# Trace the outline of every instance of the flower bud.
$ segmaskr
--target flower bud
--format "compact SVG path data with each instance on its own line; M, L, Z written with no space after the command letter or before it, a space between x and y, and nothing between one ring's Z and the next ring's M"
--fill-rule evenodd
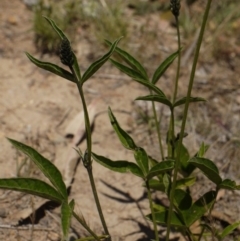
M61 43L60 50L60 57L61 61L64 65L71 66L73 65L74 59L73 54L69 40L66 38L64 38Z
M179 12L181 7L180 0L170 0L170 8L174 16L177 17L179 16Z
M88 151L86 150L83 157L83 163L85 168L91 168L91 163L92 165L91 159L89 162Z

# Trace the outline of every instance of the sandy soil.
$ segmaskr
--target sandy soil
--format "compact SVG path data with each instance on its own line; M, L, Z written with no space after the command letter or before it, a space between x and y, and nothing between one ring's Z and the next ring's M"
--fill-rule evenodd
M0 88L0 178L15 177L19 174L19 166L24 160L24 156L13 149L5 137L9 137L26 143L33 146L45 156L57 163L65 153L70 141L65 136L67 126L81 110L80 98L74 84L39 69L30 63L24 53L26 51L46 61L52 61L60 65L60 59L48 55L40 56L33 44L34 35L31 29L32 12L20 1L16 0L9 1L1 0L0 5L0 79L1 83ZM195 88L194 93L206 98L210 101L204 105L200 104L190 111L187 131L190 135L186 139L186 144L190 144L190 150L193 154L204 139L207 143L214 142L208 155L216 160L220 167L224 167L220 172L226 177L232 177L239 180L239 162L237 158L239 154L239 135L240 85L238 64L240 55L236 54L231 60L231 67L228 61L220 61L206 60L203 53L202 62L197 71ZM93 136L93 150L100 155L104 155L114 160L134 160L132 153L124 149L119 142L109 122L107 114L107 107L111 106L123 128L136 137L136 142L148 150L150 154L158 159L159 153L154 132L151 137L145 137L150 129L144 125L135 125L139 117L134 99L142 94L146 94L146 90L122 75L108 64L87 83L85 89L88 104L93 103L96 109ZM112 172L94 163L93 170L99 195L113 241L149 240L154 237L151 229L151 225L144 220L143 214L149 214L149 209L141 180L129 174L124 175ZM48 208L43 216L34 227L26 226L12 227L20 222L35 206L39 199L24 194L0 190L0 240L56 240L60 240L60 223L59 208L52 209ZM74 182L72 186L70 198L74 198L76 202L76 210L83 215L93 229L98 232L102 232L91 191L87 174L81 162L76 171ZM216 209L219 215L218 220L232 222L240 218L238 205L239 199L239 193L224 192ZM76 53L85 70L89 64L86 57L91 51L91 43L86 38L82 38L75 46ZM166 35L162 35L162 40L172 41L170 52L177 46L171 33L176 31L163 19L158 28L168 29ZM21 175L26 176L41 177L39 171L32 165L27 163L21 171ZM186 78L190 68L190 62L186 62L181 77L180 96L186 91L187 82ZM161 83L167 94L171 94L171 79L174 74L174 69L170 69ZM72 226L72 232L79 237L85 233L74 220ZM163 114L164 122L161 126L164 131L169 115L168 111L159 107ZM179 235L172 233L172 240L178 240ZM80 149L85 150L85 141L80 144ZM149 24L153 23L157 16L153 16ZM158 195L156 199L164 199L164 196ZM206 181L201 187L206 190ZM229 211L228 205L233 206ZM218 152L221 147L223 152ZM195 197L199 194L195 191Z

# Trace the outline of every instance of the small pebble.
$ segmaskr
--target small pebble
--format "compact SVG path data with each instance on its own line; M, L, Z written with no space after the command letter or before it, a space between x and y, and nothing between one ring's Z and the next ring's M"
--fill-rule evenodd
M7 213L6 209L2 208L0 208L0 217L2 218L6 218L7 217Z

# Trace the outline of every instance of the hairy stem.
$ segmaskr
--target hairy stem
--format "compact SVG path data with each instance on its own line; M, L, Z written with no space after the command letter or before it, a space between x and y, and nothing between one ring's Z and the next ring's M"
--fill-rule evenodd
M203 38L204 32L206 25L210 8L212 0L208 0L207 4L203 18L203 23L202 21L201 29L199 35L194 56L192 68L190 77L189 82L187 95L186 102L184 110L183 119L180 133L179 144L177 150L176 163L173 176L173 180L170 195L170 204L167 221L167 232L166 241L169 241L170 230L171 224L171 218L173 210L173 202L176 185L178 170L180 165L181 147L184 135L185 128L187 117L191 93L194 81L195 73L199 55L201 45Z

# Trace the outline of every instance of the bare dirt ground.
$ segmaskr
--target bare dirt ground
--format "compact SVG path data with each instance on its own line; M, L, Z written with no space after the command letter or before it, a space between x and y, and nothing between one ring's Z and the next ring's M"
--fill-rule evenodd
M60 59L48 55L40 56L33 43L34 35L31 29L32 13L20 0L0 0L0 111L0 178L15 177L19 174L19 166L24 160L24 156L13 149L5 137L9 137L33 146L45 156L55 162L61 159L69 145L69 139L65 138L66 128L71 121L81 110L81 105L77 90L73 84L37 68L29 62L24 53L26 51L46 61L50 61L60 64ZM185 141L193 155L202 141L212 144L207 156L216 161L224 177L232 178L240 182L239 170L240 124L240 81L239 77L240 51L235 40L226 40L225 36L221 36L222 44L228 43L228 47L219 56L218 61L212 59L208 52L212 47L211 38L211 30L209 30L201 52L202 57L197 70L193 95L204 97L209 101L205 104L197 104L191 108L187 125L188 136ZM154 131L145 124L135 124L140 119L138 110L139 106L144 110L145 105L133 103L134 99L147 91L118 72L107 63L105 67L86 83L85 89L88 104L93 103L96 110L93 135L93 150L100 155L106 156L114 160L134 160L133 155L122 147L112 129L107 116L107 107L111 106L123 128L136 138L137 143L147 149L150 155L158 159L159 153ZM150 240L153 236L150 224L145 221L140 210L145 214L150 213L141 181L133 176L114 173L95 163L93 168L96 183L108 226L114 241ZM21 222L35 207L38 200L31 196L19 193L0 190L0 240L18 241L33 240L46 240L57 241L61 238L59 209L47 207L41 218L37 217ZM81 212L92 228L100 234L102 231L92 195L87 174L81 162L77 168L70 198L75 198L77 211ZM158 58L162 59L176 49L175 29L166 21L153 14L146 23L151 28L157 27L161 42L158 49L152 49L147 57L155 63L159 59L153 54L161 49L167 52ZM240 219L239 200L239 192L222 192L213 216L218 224L231 223ZM77 40L74 48L83 69L87 68L89 61L86 56L92 55L93 48L83 29L79 29L79 33L84 33ZM186 90L191 63L191 57L186 58L182 71L180 82L179 95L183 96ZM159 85L169 96L172 92L172 81L174 74L174 68L170 68ZM24 176L40 177L40 173L35 167L27 162L20 174ZM200 174L199 179L204 181L192 190L196 199L201 191L207 191L209 186L207 181ZM165 135L169 113L165 108L159 107L163 119L161 127ZM72 226L72 232L79 237L86 234L74 220ZM133 21L137 22L146 21L140 17L133 16ZM180 235L172 233L172 240L180 240ZM179 110L177 121L178 129L181 119L181 111ZM80 148L85 151L85 143L81 142ZM158 195L155 200L163 200L164 196ZM186 43L187 49L191 48L190 44ZM94 55L101 56L102 52ZM18 227L12 226L20 223ZM35 226L30 224L35 221Z

